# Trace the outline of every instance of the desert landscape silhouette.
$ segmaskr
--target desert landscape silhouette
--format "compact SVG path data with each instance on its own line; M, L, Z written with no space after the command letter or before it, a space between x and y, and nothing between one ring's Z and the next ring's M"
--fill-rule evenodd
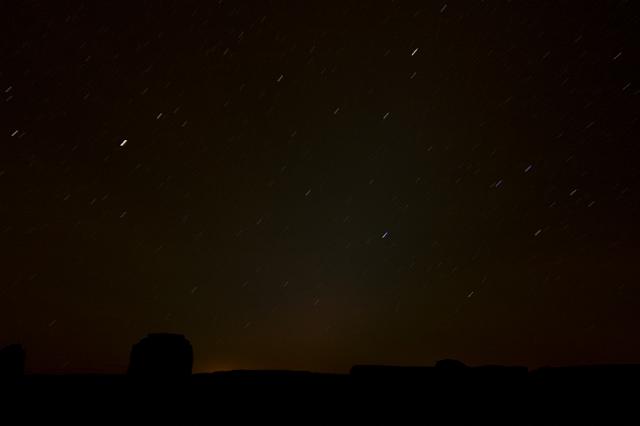
M192 374L194 351L189 341L182 334L154 333L146 336L131 348L129 368L121 374L70 374L60 375L24 374L26 352L16 343L0 350L0 385L3 406L2 419L12 424L45 423L85 424L90 423L261 424L342 424L346 423L387 424L453 424L487 422L494 424L544 424L574 422L626 423L640 421L637 405L639 395L640 365L601 365L542 368L530 371L525 367L493 365L470 367L457 360L444 359L431 366L415 366L355 365L348 374L323 374L304 371L262 370L243 370Z

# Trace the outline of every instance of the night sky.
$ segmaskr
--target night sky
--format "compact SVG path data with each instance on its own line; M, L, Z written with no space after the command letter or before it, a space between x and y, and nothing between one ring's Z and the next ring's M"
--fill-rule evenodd
M120 372L125 370L131 345L151 331L184 333L194 345L196 371L245 368L278 368L344 372L354 364L431 365L441 358L456 358L468 364L566 365L608 362L640 362L640 279L640 44L634 42L640 27L639 4L631 1L221 1L187 1L2 1L0 14L0 344L23 343L30 372Z

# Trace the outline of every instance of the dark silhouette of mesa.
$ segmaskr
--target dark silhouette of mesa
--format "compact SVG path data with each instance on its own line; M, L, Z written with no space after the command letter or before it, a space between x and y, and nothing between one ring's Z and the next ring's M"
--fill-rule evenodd
M140 376L188 376L192 374L193 356L193 351L190 342L183 336L178 334L160 333L148 335L132 347L128 372L129 375Z
M190 342L182 335L161 333L147 335L131 348L128 374L80 374L58 375L25 374L25 352L20 345L11 345L0 350L0 423L18 424L37 423L85 424L89 423L224 424L256 423L317 424L378 424L455 424L474 423L511 424L544 424L571 423L640 424L638 404L640 400L640 364L549 367L530 371L522 366L468 366L458 360L444 359L429 367L355 365L348 374L323 374L304 371L242 370L191 375L194 354Z
M24 374L25 358L25 352L21 345L17 344L13 344L5 347L0 350L0 378L16 378L20 377Z

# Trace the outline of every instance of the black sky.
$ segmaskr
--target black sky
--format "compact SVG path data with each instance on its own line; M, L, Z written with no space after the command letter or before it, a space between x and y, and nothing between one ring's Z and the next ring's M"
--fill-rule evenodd
M176 1L86 2L6 1L0 7L0 143L0 343L22 342L27 350L29 371L123 371L131 344L150 331L182 332L194 343L196 371L235 368L287 368L343 372L356 363L427 364L449 356L471 364L492 363L539 365L640 361L638 260L640 71L637 4L630 1L438 1L289 1Z

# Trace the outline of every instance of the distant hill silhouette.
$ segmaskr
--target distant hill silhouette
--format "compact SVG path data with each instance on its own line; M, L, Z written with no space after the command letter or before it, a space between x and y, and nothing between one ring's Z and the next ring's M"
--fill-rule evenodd
M465 364L458 360L450 359L444 359L436 362L435 367L440 369L457 370L467 368Z
M25 352L21 345L17 344L12 344L0 349L0 377L19 377L24 374L25 362Z
M148 335L133 346L131 350L128 374L135 376L188 376L192 374L193 356L193 351L190 343L185 336L177 334L161 333L157 333Z

